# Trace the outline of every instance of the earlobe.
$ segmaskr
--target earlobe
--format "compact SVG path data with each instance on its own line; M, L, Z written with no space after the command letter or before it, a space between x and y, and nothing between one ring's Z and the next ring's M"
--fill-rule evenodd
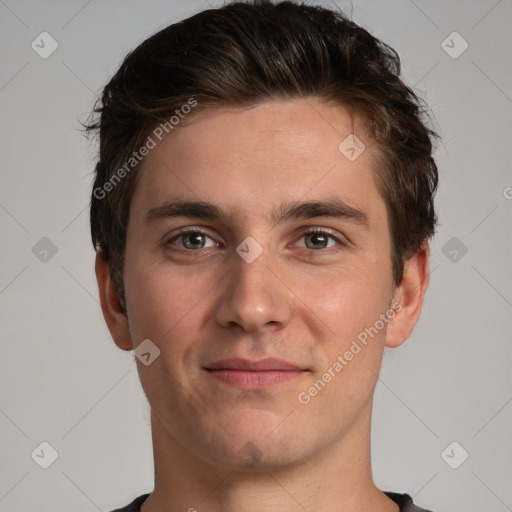
M398 347L409 337L418 321L420 316L427 287L429 280L429 250L428 243L424 242L418 251L406 262L402 281L394 292L392 305L399 305L396 309L396 314L388 325L385 346L392 348Z
M95 270L99 293L101 306L104 318L113 339L117 346L122 349L128 351L133 350L133 344L130 333L128 319L121 305L118 293L110 274L109 263L102 250L98 250L96 255L95 266Z

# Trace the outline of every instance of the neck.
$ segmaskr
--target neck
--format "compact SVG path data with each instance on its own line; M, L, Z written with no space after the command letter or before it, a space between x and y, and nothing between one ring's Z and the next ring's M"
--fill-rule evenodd
M249 512L305 511L312 512L358 512L367 511L398 512L398 506L376 487L372 480L370 458L370 435L371 403L343 438L312 457L292 466L253 470L228 470L219 468L204 460L200 460L183 447L167 430L156 414L152 413L152 430L155 465L155 490L142 506L142 512L154 512L164 510L191 512L238 512L242 510Z

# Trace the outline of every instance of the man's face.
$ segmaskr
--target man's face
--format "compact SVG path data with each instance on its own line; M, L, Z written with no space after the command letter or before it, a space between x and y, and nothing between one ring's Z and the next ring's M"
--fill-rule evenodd
M130 209L124 275L129 325L134 347L147 338L159 348L161 355L148 366L138 363L141 381L156 420L174 440L201 460L226 468L274 468L299 462L344 439L368 421L372 397L386 336L386 322L377 321L389 312L394 297L386 207L375 185L372 162L375 152L360 125L355 125L356 136L366 144L366 150L352 162L337 148L354 130L354 122L347 110L313 100L265 103L251 109L227 109L201 113L190 123L176 128L146 157ZM286 361L258 369L230 359L258 362L270 358ZM373 328L365 346L360 340L365 329ZM309 389L320 379L314 392Z

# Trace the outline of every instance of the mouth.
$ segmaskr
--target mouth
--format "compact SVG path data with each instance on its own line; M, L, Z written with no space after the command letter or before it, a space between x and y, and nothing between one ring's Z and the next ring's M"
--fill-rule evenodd
M257 361L253 361L245 359L226 359L210 364L204 368L207 372L215 378L228 385L240 388L249 389L255 389L273 386L297 378L308 371L300 367L283 360L272 358L269 358Z

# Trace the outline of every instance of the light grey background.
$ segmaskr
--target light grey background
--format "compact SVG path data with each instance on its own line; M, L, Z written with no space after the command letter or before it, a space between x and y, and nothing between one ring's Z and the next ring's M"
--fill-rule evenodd
M1 318L0 397L0 512L109 511L152 489L153 475L148 408L139 383L133 356L115 348L100 312L93 266L94 258L88 227L88 204L96 149L78 130L97 94L117 68L125 54L156 30L207 7L207 1L133 0L45 1L0 0L0 36L2 51L0 76L1 152L0 220L1 224L0 312ZM512 388L511 384L512 278L512 199L511 147L512 143L511 1L362 0L337 3L361 24L395 48L402 57L405 79L429 102L444 143L437 152L441 181L437 202L441 225L432 247L432 278L423 316L413 336L400 348L387 351L376 395L373 438L374 475L382 489L409 492L419 504L438 512L512 511L511 462ZM30 456L43 440L51 444L60 456L48 469L42 469ZM46 30L60 46L45 60L30 46ZM45 254L45 236L53 242L58 252ZM457 58L450 57L464 46L456 31L470 46ZM457 470L450 467L461 462L464 448L470 456ZM440 455L455 440L459 445Z

